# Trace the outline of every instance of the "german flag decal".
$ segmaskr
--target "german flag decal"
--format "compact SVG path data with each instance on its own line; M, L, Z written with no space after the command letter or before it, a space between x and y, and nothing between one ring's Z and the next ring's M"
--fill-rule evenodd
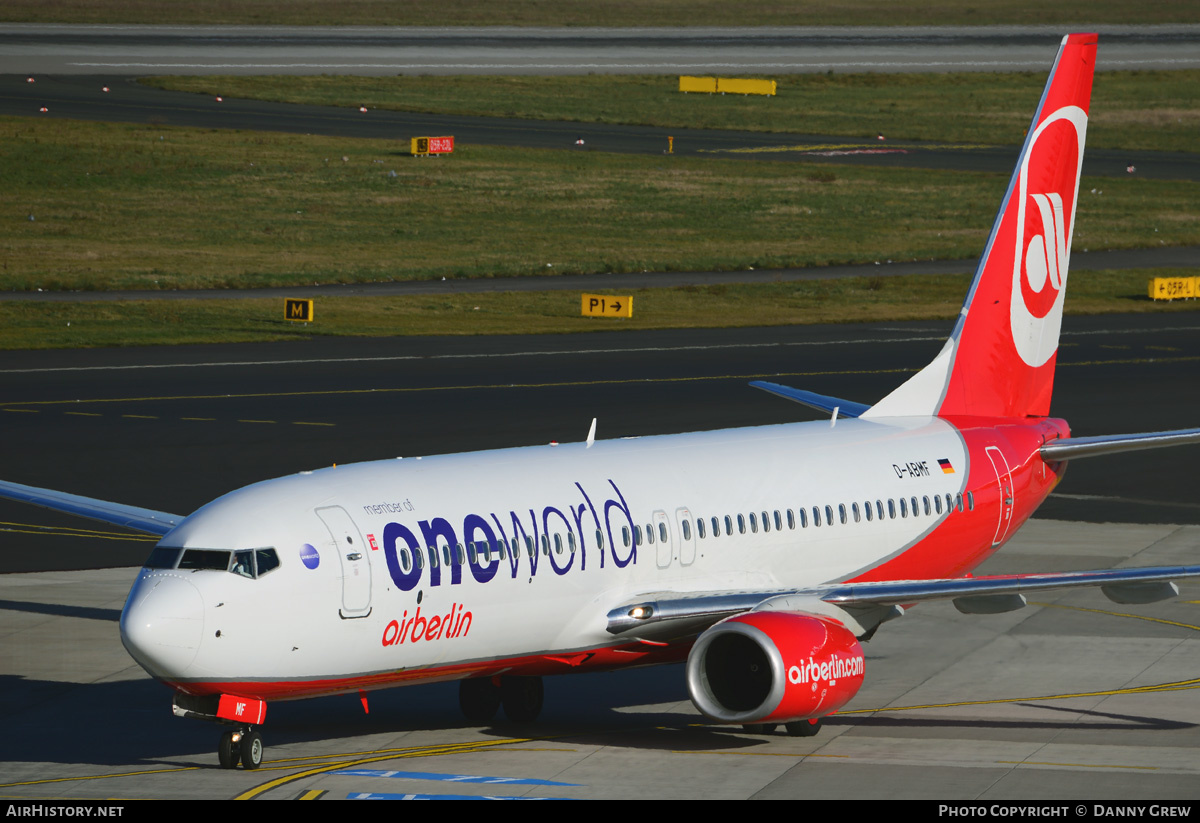
M942 471L946 474L952 474L956 472L949 459L943 459L937 459Z

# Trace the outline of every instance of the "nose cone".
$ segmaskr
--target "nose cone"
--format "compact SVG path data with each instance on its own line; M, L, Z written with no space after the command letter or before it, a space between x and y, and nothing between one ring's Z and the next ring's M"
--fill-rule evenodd
M130 592L121 616L120 629L123 644L134 660L151 674L162 679L183 677L197 655L203 632L203 600L197 588L188 581L174 573L149 574L143 573Z

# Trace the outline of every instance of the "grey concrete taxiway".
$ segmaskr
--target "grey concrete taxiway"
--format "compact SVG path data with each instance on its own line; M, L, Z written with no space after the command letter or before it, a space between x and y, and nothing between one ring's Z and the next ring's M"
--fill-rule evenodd
M558 28L518 27L468 28L70 25L14 24L0 29L0 73L87 74L347 74L359 75L438 74L728 73L999 71L1043 70L1066 29L1055 26L920 27ZM1099 32L1105 45L1098 59L1097 70L1194 68L1200 64L1199 25L1149 25L1085 27Z
M927 603L882 629L867 645L867 678L862 692L813 739L755 736L706 724L689 702L680 666L548 678L545 715L533 727L464 725L452 683L373 692L365 715L356 695L270 705L264 730L268 762L261 772L219 770L215 726L171 717L169 690L145 676L120 647L118 622L126 591L150 545L93 524L10 503L0 511L0 610L0 796L30 798L168 798L426 796L670 798L1197 799L1200 792L1200 584L1183 584L1180 598L1147 606L1114 606L1093 590L1045 595L1020 612L964 617L947 604ZM175 348L1 353L0 418L6 427L3 478L182 513L244 483L332 462L579 439L598 415L600 438L809 419L809 411L744 385L757 376L869 403L937 352L948 324L926 322L507 338L403 338ZM1039 512L981 571L1007 573L1198 563L1200 506L1194 499L1194 448L1081 460ZM1188 314L1065 318L1053 406L1081 435L1175 428L1194 424L1200 389L1196 376L1200 323Z
M1196 800L1200 793L1200 584L1184 584L1179 599L1148 606L1115 606L1093 590L1048 594L1019 612L992 616L963 616L946 604L924 604L884 628L866 645L867 679L860 694L813 739L755 735L706 723L687 698L681 666L548 678L545 715L533 726L467 726L458 715L454 683L373 692L365 715L355 695L271 706L263 731L267 749L262 771L224 771L216 763L217 727L170 716L170 692L147 677L123 651L118 636L118 615L135 569L0 575L0 718L0 796L68 802L72 800L397 797L724 798L1006 800ZM1195 562L1200 550L1200 526L1086 524L1033 520L985 568L995 573Z

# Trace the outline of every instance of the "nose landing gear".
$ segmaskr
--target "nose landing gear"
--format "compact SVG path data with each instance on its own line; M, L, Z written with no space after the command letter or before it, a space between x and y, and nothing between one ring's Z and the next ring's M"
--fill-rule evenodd
M250 727L244 727L236 730L228 730L222 734L218 747L218 759L221 767L225 769L235 769L240 762L244 769L251 770L257 769L262 765L263 745L261 734Z

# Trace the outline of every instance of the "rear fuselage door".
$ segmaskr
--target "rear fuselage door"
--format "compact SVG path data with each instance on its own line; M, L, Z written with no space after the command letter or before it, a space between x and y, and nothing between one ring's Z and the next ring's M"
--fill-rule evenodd
M317 509L316 513L329 531L334 549L339 559L342 579L342 603L339 612L343 618L364 617L370 613L371 589L371 569L367 547L358 529L346 511L337 505Z
M996 472L1000 495L999 507L1000 513L996 533L992 545L998 545L1005 539L1010 528L1014 502L1013 484L1011 472L1008 463L1001 450L995 446L987 446L986 452Z

